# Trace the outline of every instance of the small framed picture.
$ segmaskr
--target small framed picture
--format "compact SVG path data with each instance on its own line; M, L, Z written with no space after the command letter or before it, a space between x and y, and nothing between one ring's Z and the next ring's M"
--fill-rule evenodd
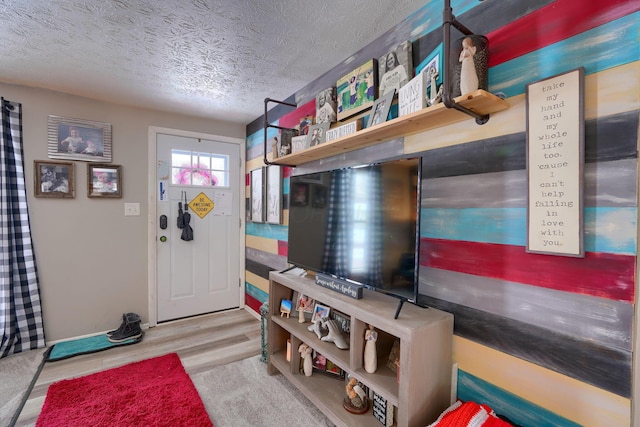
M303 294L299 294L299 295L296 302L296 311L298 311L302 310L306 313L313 313L314 309L314 302L313 298L310 297Z
M318 320L325 317L329 317L330 311L330 307L317 303L316 303L314 307L313 315L312 319L312 323L314 323Z
M36 197L51 198L75 198L74 183L74 164L71 162L51 162L34 160L34 194Z
M122 168L120 165L104 164L88 164L87 169L87 181L88 197L93 198L122 198Z
M389 112L395 93L395 89L393 89L388 91L382 96L376 100L371 110L370 118L367 126L368 128L387 121L388 116Z
M48 158L67 159L95 162L111 162L112 152L112 135L111 124L88 120L67 118L49 115L48 120Z
M326 141L326 131L329 130L330 124L329 122L324 122L324 123L312 125L309 127L308 140L307 146L311 147L322 144Z
M266 205L267 209L266 216L266 222L273 224L282 224L282 193L281 189L282 185L282 170L280 166L274 165L269 165L266 169Z

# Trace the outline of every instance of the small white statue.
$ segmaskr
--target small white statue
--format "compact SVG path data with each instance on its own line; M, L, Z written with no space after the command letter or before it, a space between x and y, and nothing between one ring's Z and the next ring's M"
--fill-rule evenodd
M478 77L476 71L474 57L476 52L476 48L473 44L471 37L465 37L462 42L462 50L458 61L461 62L460 81L460 86L461 96L477 90L479 85Z
M367 373L375 373L377 369L377 357L376 344L378 333L374 329L373 325L368 325L368 328L365 333L364 365L364 368Z
M304 374L308 377L312 375L313 366L312 361L312 348L306 344L302 343L299 347L298 351L303 359L303 370Z
M308 330L315 333L318 339L322 339L323 330L324 326L321 321L321 319L319 319L307 327Z
M327 342L332 342L340 349L348 349L349 345L343 336L338 326L336 321L325 317L320 319L323 327L327 328L329 332L326 336L322 337L321 340Z
M430 69L430 94L428 100L428 106L434 105L440 102L442 97L443 89L441 84L438 89L437 82L437 78L439 74L435 67Z

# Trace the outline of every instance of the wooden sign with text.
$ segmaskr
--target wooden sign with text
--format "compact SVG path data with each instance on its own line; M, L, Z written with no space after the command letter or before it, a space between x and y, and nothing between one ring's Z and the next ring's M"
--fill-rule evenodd
M579 257L584 257L583 238L583 178L584 156L584 69L581 68L528 85L526 94L527 104L527 169L528 181L527 252L564 255Z

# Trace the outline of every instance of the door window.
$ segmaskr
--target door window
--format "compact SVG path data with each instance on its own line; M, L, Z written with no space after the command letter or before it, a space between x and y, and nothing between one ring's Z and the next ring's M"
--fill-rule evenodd
M219 154L184 150L172 149L171 161L172 165L172 184L183 186L206 187L212 186L221 187L229 187L229 156Z

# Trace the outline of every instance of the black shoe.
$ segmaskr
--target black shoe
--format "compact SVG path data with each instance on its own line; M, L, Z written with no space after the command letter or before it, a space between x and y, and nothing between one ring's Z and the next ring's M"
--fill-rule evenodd
M117 329L110 331L109 330L106 334L108 338L109 337L113 335L122 331L126 324L126 314L123 314L122 317L122 321L120 325Z
M123 330L108 337L109 342L118 343L123 342L129 340L136 339L142 336L142 331L139 322L132 324L127 324Z

